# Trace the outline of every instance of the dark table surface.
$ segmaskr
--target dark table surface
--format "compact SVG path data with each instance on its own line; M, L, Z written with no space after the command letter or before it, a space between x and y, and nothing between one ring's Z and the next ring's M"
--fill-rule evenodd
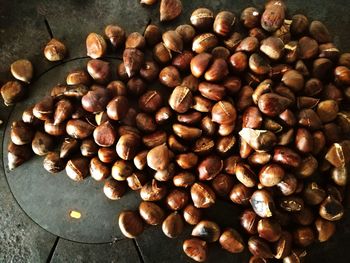
M55 36L63 40L69 48L69 59L85 56L85 37L90 32L102 32L105 25L112 23L116 23L126 28L129 33L135 31L142 32L149 19L154 23L159 24L158 6L147 8L140 6L138 0L117 0L113 1L99 0L89 1L75 0L54 1L48 0L38 1L0 0L0 84L10 79L9 66L14 60L21 58L28 58L33 62L37 76L48 70L53 64L48 62L43 58L41 50L48 40L48 35L43 20L43 14L48 18ZM21 209L11 192L4 171L6 162L0 162L0 262L184 262L189 261L182 252L182 241L185 235L178 239L170 240L163 235L159 227L147 229L144 234L135 240L121 239L111 243L99 244L89 244L73 242L59 237L45 230L31 220ZM307 15L313 19L324 21L334 36L335 42L343 52L350 51L350 34L348 29L350 25L350 1L291 0L287 2L290 15L299 12ZM350 257L347 250L350 245L350 217L337 226L338 230L336 235L326 244L312 246L306 262L350 262ZM251 5L262 7L264 2L260 0L253 1L247 0L219 0L215 1L185 0L184 5L184 12L182 16L172 23L161 25L165 28L170 26L188 22L191 11L198 7L204 6L209 7L216 11L227 9L238 13L245 7ZM208 262L243 262L247 261L246 253L232 256L215 246L211 250ZM4 132L7 120L10 115L12 108L0 104L0 119L5 122L0 128L0 138L4 138ZM230 214L223 205L221 209L226 220L230 220ZM0 154L4 143L0 144ZM33 171L23 170L29 174Z

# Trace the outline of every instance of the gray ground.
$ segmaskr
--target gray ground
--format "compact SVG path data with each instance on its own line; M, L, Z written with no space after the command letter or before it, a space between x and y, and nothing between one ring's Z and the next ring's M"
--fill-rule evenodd
M121 0L110 1L104 0L93 0L89 1L77 0L54 1L49 0L39 1L0 0L0 84L9 79L9 64L18 58L27 57L34 63L37 75L45 71L52 65L43 59L41 49L48 40L48 35L43 22L42 14L46 15L51 25L55 35L62 39L69 48L71 58L85 56L85 36L91 31L100 32L107 23L117 23L131 31L142 31L149 18L158 24L158 13L156 8L142 8L136 0L125 1ZM150 262L183 262L187 261L181 250L181 240L167 240L158 228L147 229L143 235L135 241L129 240L122 240L112 244L91 245L71 242L57 237L38 226L22 211L11 193L4 174L3 162L0 162L0 262ZM291 13L302 12L315 19L325 21L335 37L335 41L343 51L349 51L350 43L350 34L348 29L350 25L350 1L299 0L287 1ZM347 249L350 244L350 219L338 226L338 234L329 242L323 246L317 246L313 248L307 262L350 262ZM184 1L184 15L174 23L179 24L188 20L191 10L200 6L207 6L215 10L229 9L238 12L248 5L262 6L263 1L238 0L234 1L226 0L215 1L205 0ZM222 251L215 247L209 259L210 262L240 262L245 261L241 255L231 257L228 253ZM0 104L0 119L6 121L12 109ZM5 123L0 128L0 138L3 138Z

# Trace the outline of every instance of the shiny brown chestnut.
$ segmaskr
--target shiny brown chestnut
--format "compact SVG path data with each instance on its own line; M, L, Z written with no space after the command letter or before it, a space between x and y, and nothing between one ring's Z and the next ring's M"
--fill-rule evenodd
M152 225L158 225L162 223L165 216L165 214L162 208L157 205L156 203L152 202L148 202L142 201L139 206L139 213L140 215L147 224Z
M166 186L158 182L157 180L153 179L153 180L147 183L141 188L140 192L140 196L142 200L147 201L158 201L164 198L167 192L167 190Z
M210 187L203 183L196 183L194 184L193 184L190 191L191 193L191 197L195 207L200 208L207 208L211 206L215 203L216 199L216 196L214 192Z
M266 190L262 189L263 190L256 190L252 195L250 201L252 207L256 214L263 218L267 218L272 216L275 208L274 201L270 193Z
M262 239L256 236L253 236L249 238L248 243L248 248L251 253L255 256L256 256L264 258L273 258L273 255L271 250L268 244Z
M220 229L218 225L215 222L207 220L202 220L194 227L191 234L196 237L200 238L207 242L216 242L220 237Z
M104 32L105 32L105 34L113 46L116 48L120 47L125 42L126 34L124 29L117 25L115 25L109 24L111 25L107 25Z
M231 201L236 204L243 205L248 205L250 200L253 193L253 189L247 187L241 183L238 183L234 185L231 191L229 196Z
M65 170L68 177L73 180L76 181L81 181L87 177L89 172L89 161L87 158L81 157L76 157L72 159L71 159L67 162Z
M188 193L180 189L175 189L171 191L170 191L167 196L165 200L167 207L172 210L176 211L182 209L188 203L189 197Z
M142 172L135 172L126 178L126 180L128 185L130 189L135 190L133 191L140 190L147 181L148 180L147 175Z
M185 188L190 186L195 182L196 178L192 173L188 172L181 172L175 175L174 174L173 180L173 184L177 187L185 187Z
M106 197L111 200L118 200L125 194L126 190L126 186L125 182L119 182L113 179L108 179L110 180L105 181L103 189L103 191Z
M119 157L124 160L130 160L134 158L137 152L140 141L140 139L137 135L133 134L125 134L121 136L120 136L118 141L116 145L116 151Z
M14 144L19 145L24 145L29 143L32 141L34 134L34 133L30 125L22 121L16 121L11 124L11 130L10 134L11 140Z
M184 25L179 25L175 30L181 37L184 43L190 43L193 39L196 33L194 28L191 25L187 24L182 24Z
M259 236L260 237L270 242L276 242L281 237L282 229L280 224L275 220L267 218L262 218L264 219L260 219L258 223L257 229Z
M36 131L32 141L32 149L35 154L41 156L43 156L49 153L49 151L53 149L54 145L54 141L53 137L47 134L40 131Z
M200 162L197 167L199 176L199 180L206 180L208 181L214 179L216 175L218 175L221 171L223 167L223 160L221 159L216 155L210 155Z
M229 229L224 230L222 234L220 235L219 242L222 247L223 248L229 252L232 253L239 253L243 251L245 247L243 240L243 239L240 234L236 230L232 228L227 228Z
M132 174L133 170L132 164L131 163L124 160L117 160L113 165L111 170L111 174L114 179L118 181L125 181L127 177L128 177Z
M166 217L162 224L162 228L163 232L167 237L171 238L175 238L179 236L183 231L184 227L184 223L182 218L180 214L178 212L174 212L172 213Z
M65 164L63 160L60 157L59 153L55 152L49 152L45 157L43 161L43 166L45 170L51 173L57 173L61 171L65 168Z
M210 29L214 21L214 16L213 11L207 8L198 8L192 12L190 19L191 24L195 27L200 30L206 30Z
M251 209L248 209L244 210L240 217L240 224L248 234L253 235L257 233L258 221L259 223L260 219L258 215Z
M121 212L118 218L118 224L120 229L124 236L128 238L134 238L140 235L144 230L144 224L141 217L140 216L136 211L125 211Z
M222 174L222 173L218 175L212 180L212 187L216 194L217 194L222 197L224 197L228 196L234 184L234 180L232 176L226 174Z
M207 250L208 250L206 241L204 241L198 238L192 238L184 241L183 246L183 250L187 256L197 262L205 262L207 258Z

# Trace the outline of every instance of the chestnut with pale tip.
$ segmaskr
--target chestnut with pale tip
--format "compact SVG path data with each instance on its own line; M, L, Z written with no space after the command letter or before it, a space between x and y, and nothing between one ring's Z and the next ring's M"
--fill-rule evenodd
M52 38L46 45L44 49L44 55L47 60L52 61L59 61L64 59L67 54L67 49L65 45L59 40L55 38Z
M135 238L141 234L144 230L144 224L141 217L140 216L136 211L124 211L122 212L121 212L118 218L118 224L122 234L128 238Z
M100 35L96 33L91 33L87 36L86 41L87 56L88 56L94 59L96 59L102 57L105 53L107 48L107 44L104 38Z
M108 179L110 180L105 181L104 188L103 186L103 191L106 197L111 200L118 200L125 194L126 190L126 186L125 182L119 182L113 179Z
M21 81L28 83L30 83L33 77L33 66L31 62L29 60L25 59L19 59L21 60L17 60L11 64L10 68L12 76L15 78Z

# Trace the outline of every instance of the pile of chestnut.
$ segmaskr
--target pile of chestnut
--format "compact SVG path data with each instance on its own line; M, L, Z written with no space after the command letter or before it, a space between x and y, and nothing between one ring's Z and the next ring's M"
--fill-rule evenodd
M305 15L297 14L290 19L286 17L286 4L281 0L267 1L264 11L250 6L238 16L230 11L221 11L215 15L211 9L199 8L191 14L190 23L162 33L158 26L150 23L143 34L135 32L128 35L118 25L107 25L104 36L96 33L89 34L86 40L87 53L91 58L86 69L75 70L67 75L66 84L54 86L50 94L24 112L22 120L13 123L8 153L10 170L29 159L32 152L44 157L44 168L53 174L64 169L71 180L80 181L89 176L96 180L104 180L104 194L112 200L120 199L129 188L140 193L142 200L137 211L123 211L119 217L119 226L125 236L133 239L143 232L145 225L161 225L164 234L170 238L176 238L182 233L186 223L193 226L192 236L183 242L183 249L187 256L199 262L206 261L209 243L217 242L230 253L240 253L247 247L252 254L251 263L266 262L273 257L286 263L299 262L306 255L305 248L316 242L326 242L335 232L335 223L344 215L343 200L348 177L350 157L350 84L350 53L340 54L324 24L319 21L309 21ZM203 210L215 205L217 198L224 200L241 209L240 226L223 229L209 218L202 218ZM106 54L108 44L122 54L122 62L115 68L101 58ZM117 71L118 80L111 80L110 71ZM241 33L235 30L237 24L243 25ZM161 88L154 88L156 82L160 83ZM57 141L60 145L56 152Z

